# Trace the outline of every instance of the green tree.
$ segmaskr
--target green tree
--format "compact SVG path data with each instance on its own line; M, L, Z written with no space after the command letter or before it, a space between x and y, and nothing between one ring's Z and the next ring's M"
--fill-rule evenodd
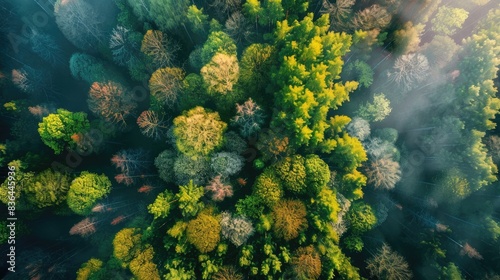
M75 134L83 132L89 129L90 125L89 121L87 119L87 114L81 112L73 113L64 109L58 109L56 113L50 114L46 117L43 118L42 122L38 124L38 131L44 144L53 149L55 154L60 154L67 144L71 147L75 147L75 144L71 137Z
M205 34L208 27L209 22L208 19L208 15L204 14L203 12L203 8L199 9L196 5L191 5L188 9L186 16L189 23L190 29L194 32L201 35L201 34Z
M445 266L441 268L441 270L439 280L460 280L464 279L460 270L454 263L450 262Z
M358 116L371 122L376 122L384 120L387 116L391 113L392 109L390 105L390 101L386 98L384 94L380 93L373 96L373 102L362 105L359 108L356 112L357 116Z
M149 12L152 19L160 29L165 30L173 31L178 30L185 21L190 2L189 0L149 0L150 4L150 8Z
M152 204L148 205L148 212L153 215L154 219L162 218L166 218L170 212L171 208L171 205L174 201L174 196L170 191L166 190L164 192L160 193Z
M251 94L253 99L257 101L260 104L264 104L269 101L270 96L264 94L270 82L270 74L272 65L276 58L276 51L273 46L266 44L252 44L244 50L240 60L240 74L238 82L247 94Z
M219 94L224 95L228 94L233 91L233 88L238 80L239 76L239 67L238 62L236 56L232 55L228 55L223 53L216 53L212 58L209 63L201 68L200 73L203 78L205 84L207 88L208 93L215 95Z
M96 273L97 272L102 269L103 262L100 260L95 258L91 258L91 259L84 263L82 265L78 270L76 274L76 279L79 280L86 280L93 279L90 277L93 277Z
M375 214L371 206L361 201L353 203L347 214L347 220L350 225L350 229L352 232L361 234L373 228L377 221Z
M174 163L173 170L175 177L175 181L178 185L182 185L187 184L191 180L196 184L200 185L206 183L210 176L210 162L208 158L204 157L199 157L194 159L180 153L176 158Z
M305 193L307 185L306 182L306 176L307 176L304 157L297 155L292 156L284 158L278 162L272 167L276 173L283 183L283 187L287 190L292 192L296 194Z
M460 29L465 21L468 17L469 13L464 9L448 7L443 5L438 10L436 14L431 21L432 25L432 30L442 35L448 35L450 36L456 33L458 29Z
M155 159L154 164L158 171L160 178L166 182L174 182L175 180L174 165L176 157L177 154L173 151L167 149L160 153Z
M191 180L187 185L179 186L179 192L175 196L175 197L179 204L179 208L181 212L184 217L193 217L204 208L204 203L200 200L204 194L204 188L200 186L196 186Z
M227 34L221 31L215 31L210 33L207 40L204 44L201 50L201 65L207 65L217 53L224 54L230 56L237 56L237 48L235 43L233 39Z
M23 190L26 195L27 200L36 207L41 208L58 205L62 202L66 200L67 194L70 187L71 177L67 174L47 169L36 175L31 184L27 185Z
M191 157L206 156L223 144L223 134L227 127L227 124L221 121L218 112L208 112L202 107L196 107L173 119L174 129L173 131L176 138L176 145L179 151L186 155Z
M195 246L196 249L202 253L207 253L213 251L216 247L220 240L220 236L221 228L218 218L211 214L202 212L194 219L188 222L186 230L187 238L188 242Z
M103 61L93 56L87 54L81 53L74 53L71 57L69 63L70 70L72 75L75 79L82 80L90 84L95 82L99 82L104 83L110 81L115 81L121 83L126 81L114 68Z
M306 208L303 202L299 200L283 200L276 203L272 208L273 227L273 231L276 237L284 239L285 241L289 241L298 237L300 232L304 230L308 227L308 223L306 217Z
M426 56L430 64L437 66L441 68L445 66L453 60L453 58L457 53L460 48L453 39L448 36L440 35L436 35L430 42L422 46L421 49L422 54Z
M273 79L279 89L275 95L275 106L278 110L273 117L272 127L284 127L288 135L292 136L292 142L296 147L307 146L314 148L319 146L325 139L325 131L329 126L326 118L330 109L335 109L348 99L348 94L357 88L358 82L337 82L342 69L342 56L347 53L351 44L351 35L328 32L329 24L328 16L324 15L313 23L313 15L309 14L301 22L295 21L290 26L288 21L279 22L275 34L276 41L279 46L283 46L280 53L279 69L273 75ZM332 49L333 47L336 51L327 51Z
M343 72L342 73L343 81L354 80L358 81L361 87L368 88L372 84L373 80L374 73L370 65L365 62L361 60L356 60L353 62L347 64Z
M308 193L313 196L319 193L327 184L331 180L331 175L330 170L328 164L324 161L317 155L313 154L305 156L306 181Z
M90 214L92 208L98 199L99 199L110 193L111 187L111 182L106 175L103 174L99 175L85 171L80 174L81 175L72 181L68 192L67 203L70 209L77 214L84 215Z
M272 206L273 205L280 200L283 195L282 185L281 181L274 171L270 168L266 168L263 173L259 175L256 179L253 187L253 191L256 196L261 199L264 204L268 206Z

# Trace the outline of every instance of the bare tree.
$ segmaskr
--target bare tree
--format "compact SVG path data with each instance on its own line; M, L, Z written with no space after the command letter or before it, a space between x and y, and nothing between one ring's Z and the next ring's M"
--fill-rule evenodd
M242 42L244 40L248 42L252 40L254 33L252 30L253 26L243 15L240 11L235 11L237 12L232 13L230 17L227 20L225 24L225 32L229 35L238 43Z
M394 188L396 184L401 178L401 172L399 163L394 161L389 158L381 158L371 162L369 166L366 169L366 174L368 178L368 182L374 185L375 188L385 189L389 190Z
M58 26L67 39L77 47L86 50L93 50L97 49L98 45L103 39L104 35L102 31L102 19L98 17L98 12L89 4L83 0L57 0L54 7L56 22Z
M126 117L131 114L132 114L137 105L127 91L120 84L110 81L105 83L94 82L91 87L89 94L88 104L91 111L105 120L114 123L119 123L124 126L126 125Z
M125 175L130 176L141 173L143 171L148 168L151 163L146 152L141 149L129 149L125 150L121 150L111 158L112 164L121 172Z
M214 9L216 12L222 15L227 15L231 14L236 11L240 10L241 6L241 0L213 0L211 4L210 5L215 8Z
M408 91L412 89L419 83L426 79L429 74L429 64L427 59L424 55L416 53L409 54L403 55L396 60L393 67L393 71L388 74L389 81L393 82L398 86L405 91Z
M47 72L41 70L37 70L29 66L25 66L19 69L13 69L11 76L13 84L22 91L28 94L34 98L40 98L42 93L46 99L49 99L48 93L52 91L52 87L51 78Z
M412 278L412 273L409 268L408 264L402 256L392 250L388 245L384 243L382 247L378 250L377 254L367 261L367 269L369 270L371 277L377 277L378 279L397 280L404 280Z
M239 126L241 135L244 137L249 137L260 131L263 124L265 120L265 115L261 107L250 98L242 104L236 104L236 116L232 120L233 124Z
M35 30L33 30L30 35L29 38L31 45L32 50L40 57L47 62L53 65L61 64L64 60L62 56L63 51L54 39L50 36L46 34L41 33Z
M474 248L468 243L466 242L463 246L460 252L460 254L461 256L466 255L470 258L481 260L483 259L482 255Z
M183 70L179 68L173 68L167 67L165 68L161 68L155 71L152 75L149 81L149 86L151 94L160 104L165 105L169 107L173 106L177 100L177 98L182 89L184 76L185 74Z
M330 20L330 27L332 30L344 27L346 22L349 22L349 18L352 13L352 7L355 3L355 0L339 0L333 1L336 3L332 3L328 0L323 0L322 6L319 13L325 14L329 14Z
M391 14L383 7L377 4L375 4L361 11L357 12L355 16L352 21L352 27L355 29L369 30L376 29L382 29L386 27L390 22L392 18Z
M166 133L169 127L167 126L165 121L161 118L160 118L156 112L149 110L142 112L138 118L137 123L141 130L142 134L153 139L158 140L162 138Z
M69 232L70 235L74 235L76 234L81 236L84 237L88 236L96 232L95 222L93 218L89 218L87 217L72 227Z
M156 30L148 30L144 36L141 47L141 51L145 54L152 58L157 68L172 66L174 61L176 57L176 53L180 48L177 43L176 43L165 35L162 31Z
M113 29L109 42L109 47L111 50L113 56L113 60L118 64L122 66L126 65L135 58L135 51L139 49L139 46L129 39L130 31L126 28L122 26L118 26Z

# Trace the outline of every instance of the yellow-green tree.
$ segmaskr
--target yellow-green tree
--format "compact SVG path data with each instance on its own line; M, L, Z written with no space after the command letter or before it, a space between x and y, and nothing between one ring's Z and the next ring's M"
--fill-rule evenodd
M109 193L111 189L111 182L106 175L102 174L100 175L84 171L80 175L80 176L74 179L71 184L68 192L67 201L69 208L78 214L83 215L89 214L96 201Z
M159 272L156 265L153 261L154 252L152 247L148 246L145 250L138 252L134 259L130 260L129 268L133 275L139 280L160 280Z
M118 232L115 236L113 240L113 256L118 260L119 260L123 268L126 268L139 251L140 250L141 234L139 228L124 228Z
M95 258L91 258L90 260L82 264L82 265L77 272L77 276L76 279L79 280L87 280L98 271L101 269L103 264L101 260Z
M213 251L217 246L220 240L220 236L221 228L220 223L218 218L211 213L202 212L194 219L188 222L186 230L187 238L188 242L192 244L196 249L202 253L207 253Z

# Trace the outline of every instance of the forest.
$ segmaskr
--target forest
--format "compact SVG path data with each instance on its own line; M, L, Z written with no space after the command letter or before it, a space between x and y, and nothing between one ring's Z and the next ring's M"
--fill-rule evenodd
M500 280L500 183L497 176L500 159L499 97L500 35L500 2L493 0L37 0L0 0L0 239L1 279L153 280L336 279L427 279L450 280L469 279Z

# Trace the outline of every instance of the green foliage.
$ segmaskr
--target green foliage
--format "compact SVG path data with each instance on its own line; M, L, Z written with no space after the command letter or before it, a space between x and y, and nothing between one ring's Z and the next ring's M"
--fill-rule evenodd
M140 250L141 234L139 228L124 228L115 235L113 242L113 256L120 261L121 266L126 269L130 262L136 255Z
M264 44L252 44L244 50L240 60L240 76L238 82L247 94L251 94L254 99L260 104L265 104L268 100L269 96L265 95L264 94L270 82L270 78L269 74L276 57L276 49L270 45ZM249 2L247 1L244 5Z
M250 195L238 200L235 205L236 211L239 215L248 217L253 219L257 219L261 217L264 213L265 207L264 203L260 197L256 195Z
M174 182L175 178L174 167L175 160L176 158L176 154L174 151L170 150L165 150L159 154L155 159L154 164L158 170L159 175L161 179L167 182Z
M204 195L204 188L200 186L196 186L191 179L187 185L179 186L179 192L175 196L175 197L179 204L179 209L181 210L183 217L191 217L196 216L196 214L204 208L204 203L198 200Z
M177 157L174 164L173 169L175 176L175 182L179 185L188 184L190 180L199 185L206 183L209 178L210 172L210 163L208 159L204 157L193 159L180 153Z
M438 200L442 201L445 203L456 203L464 199L469 196L472 191L471 187L468 180L465 176L459 169L454 168L450 170L438 181L438 185L435 196Z
M330 170L326 162L324 162L318 155L313 154L307 155L305 159L306 177L307 190L310 195L314 195L320 192L320 191L330 180Z
M70 187L71 177L67 174L48 169L36 175L31 184L27 185L23 190L26 195L27 200L33 205L39 208L49 207L57 205L66 200L67 194Z
M430 43L426 44L421 47L421 51L428 59L430 64L440 67L444 67L451 62L459 49L459 47L451 37L442 35L437 35L433 37Z
M359 60L356 60L347 64L342 74L343 80L346 81L351 80L355 80L359 82L360 87L369 88L372 83L373 83L373 79L374 73L370 65L363 61Z
M195 246L196 249L202 253L207 253L213 251L216 247L220 240L220 236L221 228L218 218L209 213L202 212L194 219L188 222L186 230L187 238L188 242Z
M304 230L308 227L308 223L306 217L306 208L303 202L299 200L283 200L278 202L274 205L272 209L273 227L273 231L276 237L284 239L285 241L289 241L298 237L300 232Z
M371 206L361 201L353 203L347 214L347 220L350 224L350 228L349 228L352 232L361 234L371 229L376 224L377 220L374 212Z
M208 95L205 88L202 76L192 73L187 75L183 81L183 89L178 95L178 107L180 111L188 110L194 107L199 106L204 106L208 99Z
M125 80L114 69L114 68L107 64L103 61L97 58L87 54L81 53L74 53L71 57L69 63L70 70L72 75L75 79L82 80L90 84L95 82L99 82L104 83L110 81L122 82Z
M263 173L262 173L257 177L255 182L253 188L254 195L258 197L265 205L269 206L273 205L280 200L283 195L282 184L279 178L273 170L269 168L266 168Z
M329 23L328 16L324 15L314 22L312 13L300 21L296 21L289 25L288 21L279 22L275 34L277 44L283 46L280 52L280 67L272 76L279 90L275 95L275 105L278 111L275 115L272 123L273 127L285 127L287 134L292 135L292 142L296 147L305 146L317 147L325 141L325 131L330 126L326 119L329 109L336 109L349 98L348 94L357 88L358 82L334 82L340 78L343 62L340 58L348 52L352 39L350 35L328 32Z
M166 190L164 192L160 193L152 204L148 205L148 212L154 216L154 219L162 218L166 218L170 212L171 208L171 205L174 200L174 196L170 191Z
M43 118L42 122L38 124L38 131L43 142L48 146L54 150L55 154L60 154L67 144L71 147L75 147L75 144L71 137L75 134L83 132L89 129L90 125L89 121L87 119L87 114L81 112L73 113L64 109L58 109L56 113L50 114Z
M469 14L466 10L458 8L454 8L445 6L441 6L438 10L436 16L431 20L432 26L432 30L440 34L444 35L448 35L450 36L456 33L458 29L460 29L467 18Z
M90 214L92 208L97 200L108 194L111 190L111 182L106 175L102 174L100 175L84 171L80 175L71 182L67 197L67 203L70 209L74 212L81 215L86 215Z
M464 279L461 273L459 268L453 263L450 262L445 266L441 268L441 274L439 278L439 280L460 280Z
M227 34L221 31L215 31L210 33L207 40L203 46L201 52L201 59L202 65L208 64L217 53L224 54L230 57L237 55L237 48L235 43L233 39Z
M223 134L227 127L227 124L221 121L218 112L208 112L202 107L195 107L179 116L174 119L174 134L176 138L176 145L179 151L188 156L192 157L207 156L213 151L221 146L223 142Z
M306 191L306 173L305 160L303 156L297 155L292 156L284 158L275 164L274 167L275 172L283 183L283 187L287 190L292 192L296 194L305 193Z
M331 224L337 222L337 216L340 210L339 204L337 200L336 193L330 189L324 187L312 201L309 215L310 215L311 226L312 224L319 230L323 232L327 232L331 226Z
M186 17L189 24L191 30L196 33L200 34L204 34L208 28L208 15L204 14L203 9L203 8L199 9L196 5L191 5L188 9Z
M191 1L185 0L149 0L150 4L149 14L151 18L156 24L160 29L172 31L179 30L184 23L186 19L187 12L190 2Z
M390 101L387 99L383 93L373 95L373 102L362 105L359 108L356 112L357 116L358 116L371 122L376 122L384 120L387 116L391 113L392 109L390 105Z

